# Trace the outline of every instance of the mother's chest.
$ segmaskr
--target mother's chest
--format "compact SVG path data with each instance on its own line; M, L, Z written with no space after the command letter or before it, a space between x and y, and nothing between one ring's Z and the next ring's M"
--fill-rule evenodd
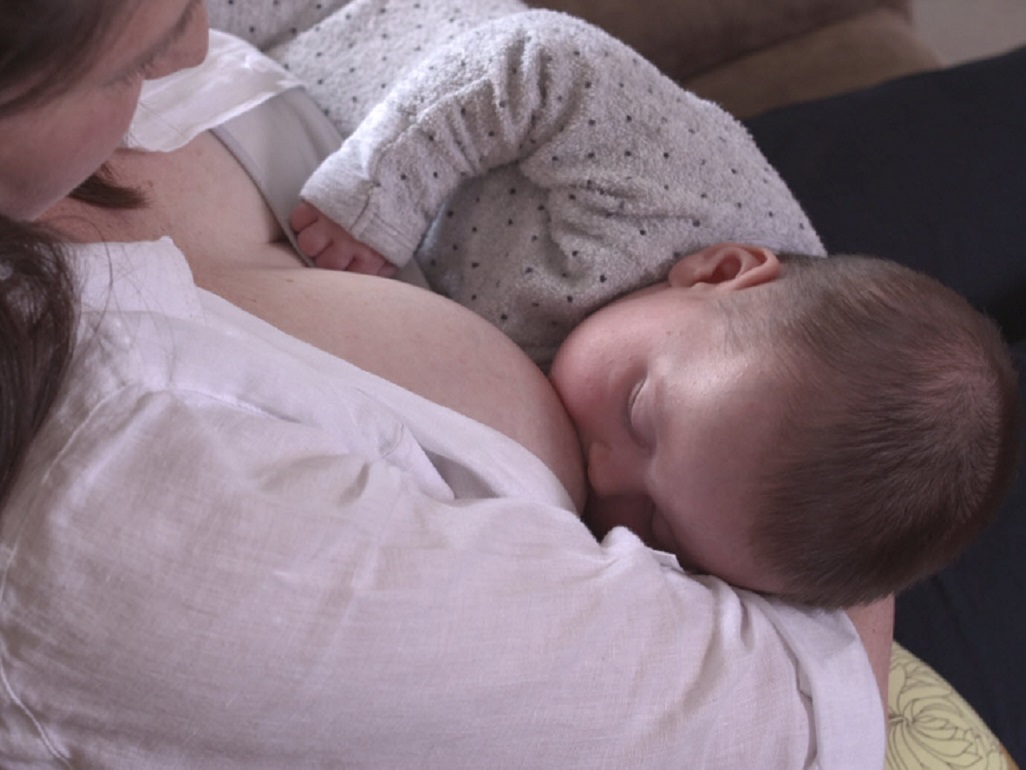
M148 203L143 209L123 211L99 209L68 200L57 206L48 216L49 220L72 237L88 241L145 241L170 236L182 251L197 277L208 270L234 266L252 266L295 265L297 260L288 248L280 248L284 234L252 180L219 141L209 134L202 134L184 147L171 153L118 152L108 165L117 183L138 189L145 194Z

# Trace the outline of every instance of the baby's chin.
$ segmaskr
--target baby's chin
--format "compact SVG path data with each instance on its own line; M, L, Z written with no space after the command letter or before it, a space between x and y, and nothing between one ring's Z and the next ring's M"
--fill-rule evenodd
M570 332L556 350L548 370L549 379L558 392L571 394L576 383L581 383L590 377L595 367L595 362L602 359L607 352L602 340L603 323L600 317L603 310L588 318Z

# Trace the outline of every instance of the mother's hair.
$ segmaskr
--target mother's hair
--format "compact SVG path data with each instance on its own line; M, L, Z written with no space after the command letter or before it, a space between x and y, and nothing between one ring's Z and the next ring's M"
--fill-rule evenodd
M0 118L59 96L75 81L75 74L87 71L104 49L104 45L116 23L142 0L0 0Z
M52 407L69 365L73 346L77 301L72 275L56 237L41 227L0 217L0 507L4 503L30 444Z
M4 503L31 443L53 405L67 371L73 347L77 302L73 277L57 236L40 226L15 221L0 215L0 506ZM88 71L102 51L115 27L141 0L0 0L0 119L58 98L76 83L76 74ZM86 183L83 199L118 206L138 204L138 196L94 180ZM99 196L88 192L99 187Z

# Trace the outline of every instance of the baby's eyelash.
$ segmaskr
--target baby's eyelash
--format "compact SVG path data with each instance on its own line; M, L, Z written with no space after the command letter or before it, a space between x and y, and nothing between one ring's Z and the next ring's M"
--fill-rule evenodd
M632 389L628 397L626 406L625 419L628 431L634 440L640 445L646 446L634 422L634 408L638 395L644 384L645 380L640 380Z

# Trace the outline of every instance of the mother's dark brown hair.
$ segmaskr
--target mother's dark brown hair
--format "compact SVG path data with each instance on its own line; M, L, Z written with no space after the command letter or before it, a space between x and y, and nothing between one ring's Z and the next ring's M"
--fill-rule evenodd
M0 217L0 506L4 502L31 443L50 410L63 381L71 358L76 314L76 297L72 277L57 239L41 227Z
M32 441L52 407L66 373L73 347L77 302L72 274L57 237L39 225L12 221L0 212L0 506L4 502ZM0 0L0 141L3 134L3 118L59 98L94 64L117 25L140 0ZM80 196L89 202L112 206L139 205L139 196L95 178L86 184Z
M60 96L95 62L116 25L139 0L0 0L0 118Z

